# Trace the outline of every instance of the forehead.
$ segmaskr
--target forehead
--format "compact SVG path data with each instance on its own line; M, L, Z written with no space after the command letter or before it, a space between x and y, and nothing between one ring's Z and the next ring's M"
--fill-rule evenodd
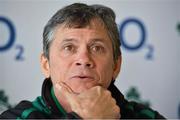
M105 25L102 19L97 17L93 17L95 18L92 18L89 20L84 21L82 20L68 21L63 23L62 26L62 27L67 28L94 28L98 26L98 27L102 26L100 27L105 28Z
M77 25L71 26L67 26L69 25L64 24L57 26L56 30L55 31L55 39L58 38L75 36L80 37L95 37L109 40L110 43L111 41L109 37L108 32L106 28L102 22L102 21L95 19L90 21L90 24L87 25L82 27L78 27Z

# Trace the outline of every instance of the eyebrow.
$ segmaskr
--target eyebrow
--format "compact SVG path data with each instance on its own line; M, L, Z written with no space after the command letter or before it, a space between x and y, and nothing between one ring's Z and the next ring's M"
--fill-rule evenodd
M94 39L93 39L89 42L92 43L99 42L104 44L108 42L107 41L101 38L96 38Z
M72 38L68 38L68 39L61 40L63 41L60 43L72 42L73 41L74 43L74 41L77 42L79 41L77 40Z
M104 40L100 38L99 38L92 39L92 42L94 42L98 41L103 42Z
M91 39L89 43L91 44L94 43L99 42L104 44L107 43L106 40L105 40L101 38L94 38L92 39ZM61 41L63 42L60 43L73 42L78 42L76 43L80 42L76 39L72 38L68 38Z

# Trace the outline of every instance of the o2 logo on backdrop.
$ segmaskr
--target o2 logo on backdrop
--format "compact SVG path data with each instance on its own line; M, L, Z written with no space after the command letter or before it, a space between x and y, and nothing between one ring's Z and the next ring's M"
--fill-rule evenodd
M122 47L129 51L138 51L143 48L147 48L148 50L148 51L145 56L145 58L150 59L154 58L153 57L153 55L154 49L152 45L146 45L147 33L145 26L143 23L143 22L136 18L130 18L126 19L120 24L118 30L119 28L119 35L122 43ZM5 44L0 43L0 52L4 52L13 48L14 48L18 51L17 52L15 56L15 60L21 61L24 60L23 54L24 52L24 47L21 45L14 45L16 38L16 32L15 27L12 21L11 22L8 18L0 16L0 24L3 24L8 29L9 33L9 37L5 42ZM130 36L131 32L126 32L128 27L132 25L134 25L136 28L136 32L138 29L139 33L139 39L137 40L138 42L131 44L128 41L130 40L126 38L128 37L126 36ZM128 33L128 35L125 34ZM134 42L134 37L133 40ZM0 39L2 39L1 37Z
M153 57L153 55L154 49L152 45L146 45L147 36L147 32L145 26L143 22L136 18L127 18L129 19L125 19L119 26L119 34L122 45L122 47L129 51L137 51L143 48L147 48L148 50L148 51L145 56L145 58L149 59L150 61ZM133 32L129 31L127 32L128 27L133 26L133 24L136 29L136 32L138 29L139 33L139 39L135 41L139 41L135 43L131 43L137 38L130 39L132 40L130 44L128 41L131 41L126 37L130 38L132 34L131 33ZM128 33L128 35L125 34Z
M21 61L24 60L23 54L24 50L24 47L21 45L15 45L14 47L14 45L16 38L16 32L15 27L12 21L5 17L0 16L0 26L1 24L4 25L8 30L9 35L8 33L8 38L9 39L5 40L5 44L0 43L0 52L4 52L11 49L11 48L15 48L17 51L17 53L15 55L15 60ZM0 35L0 39L2 39L1 37Z

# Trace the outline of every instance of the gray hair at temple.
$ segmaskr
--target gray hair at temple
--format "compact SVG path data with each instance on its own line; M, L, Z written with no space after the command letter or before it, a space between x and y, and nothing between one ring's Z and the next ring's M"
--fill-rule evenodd
M55 15L49 20L44 29L43 34L43 53L45 56L45 57L49 59L49 50L51 43L53 40L55 30L61 25L65 25L65 27L70 28L83 28L89 26L92 19L98 19L104 26L108 33L109 38L112 40L112 44L114 61L116 61L121 54L120 45L119 35L117 25L115 21L115 14L111 8L101 5L88 5L81 3L75 3L61 9L55 13Z

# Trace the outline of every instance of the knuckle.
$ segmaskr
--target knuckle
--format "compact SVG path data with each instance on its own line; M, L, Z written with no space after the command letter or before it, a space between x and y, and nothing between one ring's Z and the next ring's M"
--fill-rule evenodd
M106 95L111 96L111 92L108 90L105 91Z
M112 99L112 103L115 105L116 105L116 101L113 97Z
M108 90L106 90L106 93L111 96L111 92Z
M116 113L120 113L120 109L116 104L115 109L115 111Z
M100 91L101 91L102 87L101 89L101 86L96 86L92 88L95 90Z
M97 91L98 94L102 94L104 91L104 90L101 86L97 86L93 88L95 89L93 90Z

